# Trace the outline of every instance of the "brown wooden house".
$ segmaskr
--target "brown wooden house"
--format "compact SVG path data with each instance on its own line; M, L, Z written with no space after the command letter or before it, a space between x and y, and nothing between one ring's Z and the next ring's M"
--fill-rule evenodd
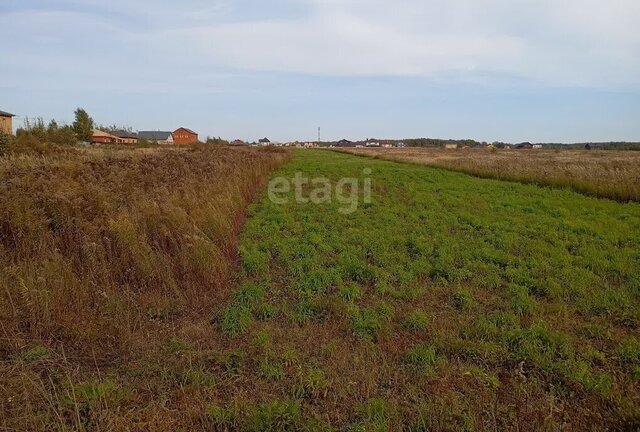
M14 134L13 133L12 119L14 115L7 112L1 111L0 112L0 132L10 135Z
M192 144L198 142L198 133L186 128L182 127L172 133L174 144Z

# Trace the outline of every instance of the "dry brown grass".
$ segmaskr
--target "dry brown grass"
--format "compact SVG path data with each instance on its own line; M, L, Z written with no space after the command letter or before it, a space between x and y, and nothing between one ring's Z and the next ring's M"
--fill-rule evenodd
M544 186L568 188L590 195L622 201L640 201L640 152L634 151L527 150L491 150L481 149L453 150L422 148L388 149L384 148L339 149L353 154L447 168L480 177L537 184Z
M193 368L190 358L177 355L201 339L214 346L217 339L209 322L213 305L227 298L236 259L236 236L244 218L245 208L262 190L271 172L289 158L285 152L244 149L194 147L182 150L136 149L116 151L109 149L70 149L38 155L24 154L0 158L0 430L171 430L177 427L197 428L197 418L190 415L194 410L204 413L197 391L188 389L191 381L208 382L205 374Z

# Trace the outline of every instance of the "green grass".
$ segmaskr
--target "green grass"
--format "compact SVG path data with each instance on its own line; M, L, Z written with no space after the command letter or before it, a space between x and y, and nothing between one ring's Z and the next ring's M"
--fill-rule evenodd
M252 350L243 340L267 327L272 338L268 360L245 358L241 370L251 388L249 400L260 405L266 395L274 405L261 405L248 415L261 424L271 424L271 416L296 426L320 417L337 429L368 430L397 430L410 427L449 430L532 429L627 427L640 424L640 391L637 387L640 313L640 206L586 197L573 192L478 178L439 169L319 151L300 151L276 175L292 178L297 171L309 177L328 177L334 185L341 177L363 177L364 168L372 169L373 202L348 215L339 213L340 204L295 204L292 187L290 203L281 206L266 199L252 206L239 246L242 260L242 285L219 322L241 350ZM291 362L274 361L292 350L297 354ZM518 415L503 415L518 406Z

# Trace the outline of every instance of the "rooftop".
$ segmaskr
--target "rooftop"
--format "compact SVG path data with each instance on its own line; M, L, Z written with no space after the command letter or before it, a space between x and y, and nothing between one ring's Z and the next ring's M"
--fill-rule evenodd
M138 138L143 139L155 141L163 141L167 140L172 136L172 132L164 131L138 131Z
M178 130L183 130L189 133L195 135L199 135L196 132L188 128L183 127L179 127L175 132L180 131Z

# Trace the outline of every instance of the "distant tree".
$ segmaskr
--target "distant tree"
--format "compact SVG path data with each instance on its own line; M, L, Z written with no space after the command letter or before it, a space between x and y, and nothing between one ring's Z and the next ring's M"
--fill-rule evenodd
M77 108L74 113L75 115L75 120L73 124L73 129L76 135L78 140L87 142L91 140L94 123L93 120L83 108Z
M52 119L49 124L47 128L47 133L49 134L50 138L56 135L59 129L59 127L55 119Z
M45 125L44 120L40 117L33 119L26 117L24 121L23 129L31 135L41 142L46 142L48 139L47 128Z
M0 156L6 154L9 150L10 145L12 137L2 131L0 131Z
M114 125L97 125L95 128L111 134L121 131L127 132L129 133L133 133L133 127L129 126L113 124Z
M207 137L206 141L206 144L219 145L228 145L229 143L230 142L219 137Z

